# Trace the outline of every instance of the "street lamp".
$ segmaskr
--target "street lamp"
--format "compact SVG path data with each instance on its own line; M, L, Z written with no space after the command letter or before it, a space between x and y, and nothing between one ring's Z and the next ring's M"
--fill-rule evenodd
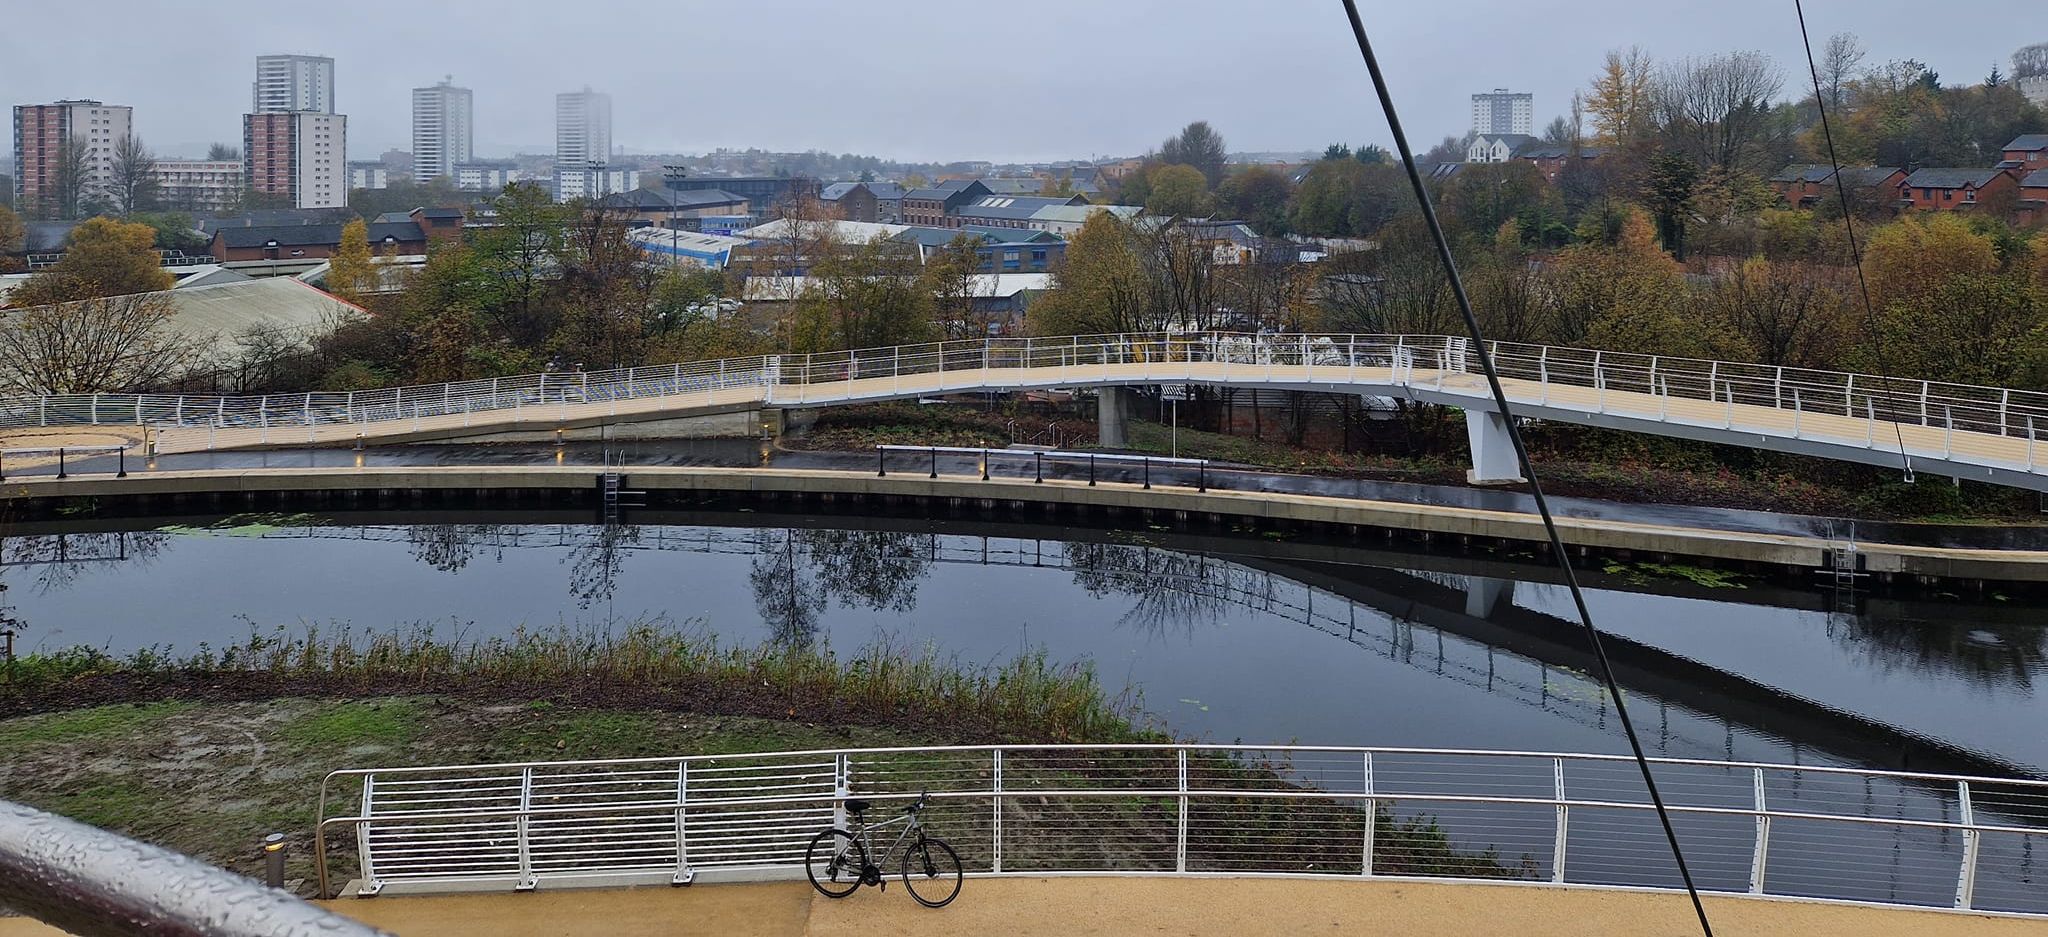
M687 177L687 167L680 164L663 164L664 178L669 193L670 209L669 225L672 238L672 266L680 264L678 210L678 203L681 181Z

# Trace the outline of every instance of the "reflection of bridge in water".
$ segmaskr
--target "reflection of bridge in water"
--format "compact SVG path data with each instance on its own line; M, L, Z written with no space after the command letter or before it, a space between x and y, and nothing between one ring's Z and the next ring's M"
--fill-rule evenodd
M717 515L719 525L431 524L276 528L256 535L272 539L327 539L403 543L423 562L448 571L507 548L568 550L572 590L585 605L610 597L628 555L646 552L685 552L754 557L751 582L762 618L781 640L808 640L829 602L900 611L914 606L917 581L931 564L1004 566L1065 571L1093 595L1124 594L1135 601L1122 623L1147 630L1194 628L1233 607L1273 616L1346 641L1377 656L1583 726L1610 731L1613 710L1576 623L1513 604L1514 580L1456 572L1356 566L1304 558L1270 558L1233 552L1226 558L1197 550L1121 542L1109 532L1062 528L1061 539L977 535L928 530L855 529L863 520ZM1821 703L1641 642L1610 634L1605 638L1623 687L1646 702L1638 723L1655 729L1644 741L1662 755L1732 758L1738 736L1779 740L1795 758L1811 755L1853 765L1992 776L2033 775L2025 766ZM1404 564L1427 557L1374 554L1372 561ZM17 536L0 555L20 553Z

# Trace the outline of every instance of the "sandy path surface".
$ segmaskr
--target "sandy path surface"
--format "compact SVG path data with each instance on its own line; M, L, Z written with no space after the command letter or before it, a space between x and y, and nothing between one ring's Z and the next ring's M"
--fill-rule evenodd
M1700 933L1689 903L1678 895L1531 887L1257 879L1074 878L969 880L953 905L937 911L921 908L896 883L885 892L867 888L841 902L816 897L804 883L595 890L559 889L527 894L506 893L340 900L329 904L341 912L406 937L641 937L645 935L719 935L723 937L826 937L1012 935L1219 935L1373 934L1436 937L1579 937L1611 935L1686 937ZM2042 920L1736 898L1709 898L1707 909L1718 934L1835 937L1900 934L1918 937L2040 937L2048 928ZM0 937L45 937L59 932L22 919L0 919Z

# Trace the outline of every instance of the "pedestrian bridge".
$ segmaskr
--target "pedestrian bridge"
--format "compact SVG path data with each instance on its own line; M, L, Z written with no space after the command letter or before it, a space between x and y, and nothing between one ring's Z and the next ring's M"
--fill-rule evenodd
M540 431L764 409L808 408L965 392L1183 384L1355 394L1378 400L1439 404L1466 410L1475 481L1508 481L1519 472L1470 340L1451 336L1316 334L1140 334L943 342L814 354L754 356L596 372L549 373L367 391L231 396L101 394L19 398L0 402L0 428L128 424L150 427L154 452L450 439L511 431ZM2037 458L2037 436L2048 429L2048 393L1797 368L1497 342L1489 345L1516 415L1886 466L2048 491L2048 471Z

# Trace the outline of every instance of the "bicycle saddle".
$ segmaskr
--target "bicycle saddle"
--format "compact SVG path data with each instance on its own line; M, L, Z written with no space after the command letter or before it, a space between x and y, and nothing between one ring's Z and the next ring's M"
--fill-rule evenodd
M857 799L848 799L843 805L846 812L852 815L857 816L865 812L869 805L868 801Z

